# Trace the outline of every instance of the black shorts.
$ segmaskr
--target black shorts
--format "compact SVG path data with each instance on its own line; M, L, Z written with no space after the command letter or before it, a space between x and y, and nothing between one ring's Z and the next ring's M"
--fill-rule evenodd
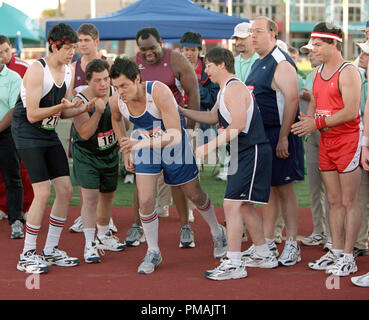
M22 149L17 149L18 153L20 156L28 173L31 183L35 183L54 179L58 177L70 175L69 170L69 166L67 158L62 143L57 145L44 147L38 147Z

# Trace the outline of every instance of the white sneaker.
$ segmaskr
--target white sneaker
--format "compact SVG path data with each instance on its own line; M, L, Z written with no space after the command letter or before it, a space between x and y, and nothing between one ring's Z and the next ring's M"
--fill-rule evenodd
M345 255L343 255L339 258L338 258L335 264L326 270L327 273L336 276L347 276L353 273L357 272L357 266L354 258L351 258Z
M76 266L80 264L79 258L69 257L65 251L59 250L57 246L55 246L51 254L48 255L47 256L43 250L42 253L40 257L42 260L46 265L54 265L66 267L71 267Z
M247 272L245 268L242 264L239 266L235 266L232 264L230 259L222 259L220 265L214 269L212 270L208 270L204 273L206 278L214 280L223 280L238 279L247 277Z
M324 250L327 251L332 249L332 239L328 239L325 243L323 247Z
M227 171L223 170L222 169L216 177L217 180L227 181Z
M330 267L334 265L338 258L331 252L333 251L328 251L328 253L319 258L320 259L308 263L309 268L313 269L314 270L326 270Z
M116 225L114 223L113 218L110 218L109 225L109 231L110 229L113 233L117 233L118 230L117 229Z
M263 257L258 254L255 249L255 251L251 256L243 258L243 265L247 267L271 268L275 268L278 266L278 262L274 254L270 251L269 255L267 257Z
M25 253L20 254L19 259L17 265L17 269L24 272L29 273L37 274L46 273L50 270L49 269L48 267L36 253L36 250L30 250Z
M311 234L311 235L300 240L303 245L310 246L315 246L326 243L327 241L327 237L322 234Z
M243 259L247 257L249 257L256 252L255 246L253 243L248 249L242 252L242 257ZM276 245L275 241L267 242L268 246L270 251L274 254L275 257L278 257L279 254L278 249Z
M194 222L195 220L193 212L193 210L189 210L189 222Z
M124 250L126 248L126 244L124 243L120 243L118 238L115 236L113 236L111 231L109 230L103 237L99 238L97 235L96 240L97 249L113 251L117 252L120 251Z
M78 217L74 220L74 221L73 225L69 228L69 231L79 233L79 232L83 232L83 228L82 217L80 216Z
M296 264L296 263L301 261L300 251L300 247L298 245L296 241L288 240L285 242L285 246L283 251L279 259L278 258L278 263L284 266L291 266Z
M362 287L369 287L369 272L365 274L360 276L354 277L351 278L351 282L356 285Z
M155 209L156 212L160 218L167 217L169 216L169 206L166 205L162 207L157 206Z
M86 263L99 263L101 262L96 243L93 240L91 243L87 244L86 245L84 249L84 259Z
M222 231L220 235L216 237L211 237L213 238L214 246L213 252L214 258L219 259L225 257L227 252L227 239L226 230L223 225L218 225L220 226Z
M124 181L124 184L133 184L134 182L134 174L128 173L127 172L127 176L126 174Z
M8 218L8 217L4 212L0 210L0 220L5 219L3 218Z

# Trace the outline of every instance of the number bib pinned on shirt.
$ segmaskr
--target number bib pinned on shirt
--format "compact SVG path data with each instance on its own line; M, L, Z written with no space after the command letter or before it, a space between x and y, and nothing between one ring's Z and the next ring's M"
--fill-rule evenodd
M104 132L100 132L97 134L98 144L98 149L101 150L105 150L114 146L116 143L117 142L115 134L112 128L111 130Z
M61 112L59 112L55 114L51 116L50 116L42 121L41 126L42 129L47 130L55 130L56 127L60 118Z

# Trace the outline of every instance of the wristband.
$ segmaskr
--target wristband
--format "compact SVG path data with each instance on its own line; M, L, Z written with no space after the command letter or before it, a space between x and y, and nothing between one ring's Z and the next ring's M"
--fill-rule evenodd
M362 138L361 145L367 147L369 147L369 137L367 136L362 136Z
M320 130L327 127L326 122L326 118L324 117L319 117L315 119L315 123L318 130Z

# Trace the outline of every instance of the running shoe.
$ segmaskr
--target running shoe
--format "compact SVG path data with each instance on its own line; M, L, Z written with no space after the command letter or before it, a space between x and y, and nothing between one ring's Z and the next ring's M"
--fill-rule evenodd
M158 215L158 217L162 218L164 217L168 217L169 215L169 207L170 206L166 205L162 207L159 206L155 207L155 210Z
M270 268L268 269L275 268L278 266L278 262L274 254L270 251L269 255L266 257L261 256L255 251L249 257L245 257L242 261L244 266L249 267Z
M23 225L23 224L20 220L16 220L11 226L11 239L19 239L24 238Z
M248 249L242 252L242 259L249 257L256 252L255 246L253 243ZM272 252L275 257L278 257L279 254L278 249L274 240L270 242L267 241L269 249Z
M155 269L162 261L162 257L160 252L155 252L147 251L145 257L142 262L138 268L138 273L143 274L151 274Z
M103 237L99 238L97 235L96 240L97 249L113 251L115 251L115 252L124 250L126 248L126 244L124 243L120 243L118 238L112 234L111 230L109 230Z
M125 240L126 245L129 246L138 246L141 244L139 243L145 242L145 238L143 228L140 226L136 224L133 224L131 229L127 232L128 235Z
M48 255L46 255L43 250L42 253L40 257L43 262L47 265L54 265L66 267L71 267L76 266L80 264L79 258L69 257L65 251L59 250L57 246L55 246L52 253Z
M327 251L331 250L332 248L332 239L328 239L325 243L323 247L324 250Z
M300 251L300 247L298 245L296 241L288 240L285 242L285 246L283 251L281 255L278 260L278 264L285 266L291 266L296 264L296 263L301 261Z
M365 274L360 276L354 277L351 278L351 282L356 285L362 287L369 287L369 272Z
M96 243L93 240L92 242L86 245L84 251L84 259L86 263L100 263L101 261Z
M118 230L117 229L116 225L114 223L113 218L110 218L109 225L109 231L110 229L113 233L117 233Z
M345 255L343 255L339 258L338 258L334 265L333 265L326 270L327 273L336 276L347 276L353 273L357 272L357 266L354 258L351 258Z
M224 258L226 259L221 259L221 262L219 266L212 270L208 270L204 273L206 278L213 280L223 280L238 279L247 277L247 272L245 268L242 264L240 266L236 266L232 264L230 259Z
M0 210L0 220L5 219L3 218L8 218L8 217L4 212Z
M194 236L193 232L190 227L189 224L185 224L187 225L182 226L180 233L180 242L179 247L182 248L193 248L195 247Z
M335 264L338 258L329 250L328 253L319 258L319 259L308 263L309 268L313 269L314 270L326 270Z
M218 225L220 226L222 231L221 235L215 237L213 236L214 247L213 254L216 259L219 259L225 257L227 252L227 241L226 230L223 225Z
M17 264L17 268L19 271L23 271L23 272L36 274L47 273L49 270L48 266L42 261L40 257L36 254L36 250L30 250L24 253L20 254L19 259Z
M309 236L302 239L301 238L301 243L306 246L315 246L326 243L327 241L327 237L322 234L314 234L314 233Z
M75 233L83 232L83 228L82 217L81 216L77 217L74 221L73 224L69 229L70 232L77 232Z

